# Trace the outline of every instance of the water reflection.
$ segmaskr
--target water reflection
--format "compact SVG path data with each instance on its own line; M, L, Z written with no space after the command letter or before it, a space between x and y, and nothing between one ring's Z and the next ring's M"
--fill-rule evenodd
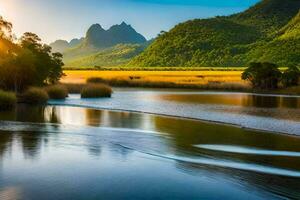
M157 97L163 100L175 101L187 103L208 104L228 105L237 106L247 107L266 108L300 108L300 98L295 97L281 96L273 96L246 94L242 94L236 93L231 95L219 93L219 94L213 93L215 94L196 94L174 95L175 94L160 95Z
M11 182L16 183L15 174L25 182L33 187L28 189L34 197L37 193L37 182L41 182L54 190L59 190L65 183L60 181L69 177L71 166L80 171L82 178L78 178L80 188L75 187L81 194L91 190L82 186L88 181L84 177L88 177L91 185L113 187L118 184L112 179L97 179L97 174L101 177L108 173L108 177L113 176L126 178L132 169L135 173L132 178L144 180L148 184L160 184L164 176L172 176L167 179L179 177L178 171L186 174L179 180L185 184L192 183L192 179L197 179L220 188L218 192L223 192L225 197L230 197L230 191L234 191L246 198L255 189L257 196L271 199L279 196L295 198L300 198L300 178L294 174L300 174L300 161L299 156L293 156L300 154L300 138L283 135L252 131L229 126L204 123L198 121L123 112L116 112L79 108L49 106L45 107L36 107L20 106L13 112L0 113L0 133L0 160L3 166L0 175L0 187L9 187ZM158 163L153 174L159 175L154 179L150 179L149 174L143 172L154 163ZM179 184L172 183L168 192L174 192L179 189ZM196 196L204 193L204 189L197 189L190 192ZM84 197L70 195L61 197L76 199L84 199ZM175 169L167 166L166 159L175 163ZM23 174L25 172L34 173L29 177ZM135 187L141 183L137 181L131 184ZM123 182L118 188L122 188L128 182ZM134 195L142 191L135 190ZM75 193L71 189L66 192ZM94 159L102 161L95 163ZM29 164L26 160L34 161ZM38 177L32 179L33 174ZM144 162L138 162L141 158ZM24 169L17 167L22 165ZM227 191L222 189L229 187Z
M237 93L230 95L221 93L217 94L185 94L184 95L176 94L160 95L156 96L157 99L196 105L206 105L206 109L208 109L211 111L223 113L231 113L238 114L243 116L248 115L256 116L269 117L276 119L282 119L294 121L300 121L300 98L296 97L278 96L267 96L248 94L241 94Z

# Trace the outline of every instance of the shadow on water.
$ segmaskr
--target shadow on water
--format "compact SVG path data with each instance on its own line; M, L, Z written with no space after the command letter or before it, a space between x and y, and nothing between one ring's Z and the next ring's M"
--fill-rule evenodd
M232 182L246 191L253 189L257 191L266 191L273 195L279 195L285 197L300 198L300 177L295 177L262 172L264 168L284 170L300 173L300 158L291 154L300 152L300 138L284 135L259 132L223 125L219 125L190 120L124 112L117 112L79 108L49 106L45 107L30 107L21 105L17 107L15 111L11 112L0 113L0 129L0 154L1 158L13 157L14 151L20 149L25 159L37 160L45 155L42 151L45 147L53 145L54 141L61 140L72 147L77 145L82 150L87 150L91 156L100 158L106 155L106 151L110 151L124 159L135 151L175 161L176 169L190 175L202 177L223 177L227 181ZM260 169L252 171L243 168L222 166L222 163L229 163L253 166ZM5 122L20 122L22 126L17 129L6 130ZM252 105L254 100L260 105L268 104L268 100L260 100L256 97L250 102L241 100L243 104ZM279 99L270 106L285 106ZM297 107L299 103L292 100L287 105ZM98 131L98 127L114 128L107 131ZM221 163L216 165L201 162L205 160ZM272 152L287 152L280 155L272 155ZM271 152L270 154L256 153L260 152ZM210 148L201 148L206 146L211 144ZM53 151L60 146L54 146ZM230 150L223 150L227 146ZM217 146L224 147L218 150ZM72 128L76 130L73 135ZM82 173L88 173L84 169ZM62 156L69 157L68 154ZM60 161L63 166L64 161ZM70 134L66 134L67 130Z
M52 131L46 131L50 125L44 123L60 123L59 117L56 112L56 108L52 107L30 106L21 104L17 106L15 110L11 112L0 112L0 119L6 121L37 123L40 125L33 130L31 129L27 130L30 124L25 125L23 131L22 129L14 132L8 131L1 131L0 144L0 154L3 155L7 151L11 151L15 140L21 148L23 152L25 158L35 159L39 154L42 145L47 143L47 134L52 133ZM51 127L55 129L55 126Z

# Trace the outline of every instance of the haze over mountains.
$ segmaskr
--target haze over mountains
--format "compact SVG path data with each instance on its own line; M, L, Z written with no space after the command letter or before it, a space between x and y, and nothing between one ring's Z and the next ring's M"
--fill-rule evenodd
M206 19L197 19L178 24L168 32L163 32L152 42L146 42L145 38L134 30L131 26L123 22L122 24L113 26L109 29L105 30L98 24L92 25L88 31L84 39L76 40L75 42L57 41L51 45L53 48L64 52L65 61L68 66L76 67L109 66L125 65L129 67L185 67L244 66L251 62L264 61L276 63L281 66L296 65L300 63L300 0L263 0L244 12L228 16L222 16Z

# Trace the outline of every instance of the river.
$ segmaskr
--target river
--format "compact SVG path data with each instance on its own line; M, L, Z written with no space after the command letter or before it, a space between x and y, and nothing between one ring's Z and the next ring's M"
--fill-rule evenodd
M66 101L50 101L51 105L44 107L19 105L14 112L0 112L0 199L79 199L241 199L273 199L300 198L300 157L299 116L299 97L267 96L236 93L217 93L169 90L121 90L117 89L111 99L80 99L78 95L71 95Z

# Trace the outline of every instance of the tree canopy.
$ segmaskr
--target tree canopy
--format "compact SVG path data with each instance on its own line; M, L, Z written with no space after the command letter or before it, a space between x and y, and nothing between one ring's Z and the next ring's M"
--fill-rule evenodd
M39 86L44 84L55 83L63 76L62 67L63 65L61 53L52 53L51 47L42 43L40 38L36 34L27 32L18 40L14 40L12 34L12 24L6 21L1 16L0 21L0 72L1 76L0 83L0 88L8 90L12 90L19 92L30 86Z

